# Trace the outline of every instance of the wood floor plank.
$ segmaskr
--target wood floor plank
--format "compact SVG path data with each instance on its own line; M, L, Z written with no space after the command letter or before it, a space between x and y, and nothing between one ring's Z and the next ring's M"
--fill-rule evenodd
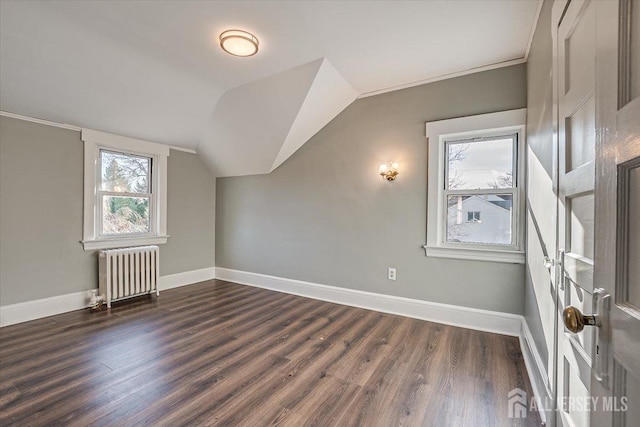
M352 400L361 387L355 384L347 382L331 376L326 376L318 385L313 387L307 398L303 400L291 410L283 420L282 425L294 427L297 426L327 426L336 425L341 416L346 409L344 405Z
M507 419L507 392L517 386L532 394L517 338L448 326L219 281L210 281L165 291L159 298L146 298L119 304L107 311L77 311L0 329L0 426L94 425L99 426L165 425L173 427L199 425L234 426L399 426L537 426L541 423L535 412L526 420Z
M350 404L339 421L339 425L351 426L388 425L394 424L383 424L389 421L389 408L391 404L390 400L394 398L398 387L410 372L403 363L394 359L386 358L381 361L363 388L359 391Z
M364 386L377 366L382 360L392 349L389 344L390 339L401 323L402 319L396 316L383 316L367 339L360 342L354 347L347 357L343 358L340 363L328 369L328 373L333 376L358 385Z

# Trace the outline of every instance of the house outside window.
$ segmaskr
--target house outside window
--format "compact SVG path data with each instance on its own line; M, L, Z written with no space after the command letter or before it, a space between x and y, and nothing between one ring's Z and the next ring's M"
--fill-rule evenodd
M168 237L166 233L167 161L170 150L168 146L87 129L82 129L85 162L84 173L84 213L83 244L85 250L116 248L166 243Z
M526 114L525 109L427 123L427 136L429 140L429 182L426 255L429 256L520 263L524 262L523 245L524 241L523 208L524 204L523 185L523 164L522 152Z

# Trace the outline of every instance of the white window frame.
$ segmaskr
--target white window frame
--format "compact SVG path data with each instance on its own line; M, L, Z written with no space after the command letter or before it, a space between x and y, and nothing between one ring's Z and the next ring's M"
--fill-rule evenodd
M85 250L90 250L129 247L143 245L154 245L166 243L168 237L167 232L167 159L170 153L170 148L164 145L88 129L82 129L82 139L84 143L84 201L83 224L83 238L82 243ZM112 235L103 235L100 230L102 209L98 195L98 187L101 181L100 154L101 150L116 152L147 157L151 158L151 172L150 233L143 233Z
M449 258L512 263L524 263L525 226L524 222L525 198L524 190L525 170L525 145L526 109L520 109L432 122L426 123L426 135L428 139L429 166L428 173L427 241L423 247L427 257ZM479 138L517 133L517 145L514 150L517 154L514 158L515 171L513 178L516 183L513 202L512 245L487 245L446 241L446 231L447 213L445 197L452 190L445 190L446 158L445 141ZM473 194L481 193L483 190L455 190ZM505 193L511 193L511 189L506 189Z

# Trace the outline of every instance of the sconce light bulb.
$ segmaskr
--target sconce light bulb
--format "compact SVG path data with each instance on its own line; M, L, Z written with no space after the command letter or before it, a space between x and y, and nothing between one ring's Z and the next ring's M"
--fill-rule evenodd
M379 173L382 177L384 179L388 181L393 181L399 173L398 170L399 165L395 162L387 162L379 165Z

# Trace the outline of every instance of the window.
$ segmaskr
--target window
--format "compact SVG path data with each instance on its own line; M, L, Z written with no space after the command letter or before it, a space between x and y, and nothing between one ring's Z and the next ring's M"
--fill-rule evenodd
M101 212L98 216L100 236L147 234L151 232L150 224L152 192L151 183L152 159L147 157L104 150L100 150L100 176L98 190L98 202Z
M471 211L467 212L467 222L478 223L480 223L480 211Z
M486 245L515 246L513 229L514 219L513 199L517 190L512 176L517 167L513 162L517 157L517 134L460 139L444 139L446 157L444 171L446 177L442 203L447 203L446 243L469 243ZM464 211L468 211L466 223L461 220ZM481 212L487 221L480 222Z
M85 186L83 243L85 250L123 247L148 244L161 244L166 242L166 166L169 147L144 141L83 129L82 136L85 146Z
M523 244L523 197L522 192L523 162L520 154L523 141L526 110L522 109L427 123L427 136L429 140L429 178L427 242L425 249L427 256L524 263Z

